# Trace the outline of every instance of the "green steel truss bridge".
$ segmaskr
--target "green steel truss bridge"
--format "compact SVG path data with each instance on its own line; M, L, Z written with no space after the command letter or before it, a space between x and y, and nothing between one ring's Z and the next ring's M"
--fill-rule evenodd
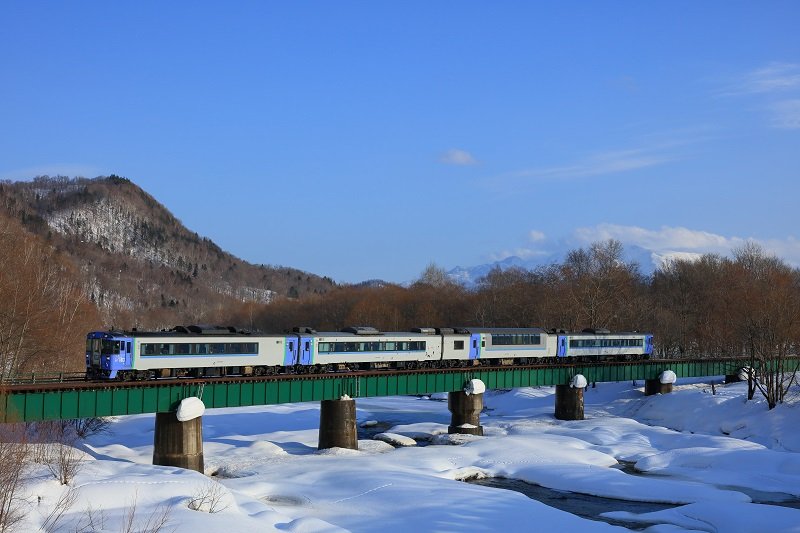
M189 397L199 397L208 408L238 407L339 399L345 395L354 398L405 395L423 395L432 393L461 391L468 380L480 379L491 389L567 384L574 375L583 374L589 382L611 382L657 379L663 370L671 370L679 377L699 377L736 374L742 367L748 366L748 360L743 358L691 360L684 359L568 364L553 366L475 367L470 368L404 371L378 371L311 375L307 374L294 374L263 377L238 377L142 381L129 383L113 382L88 382L33 375L10 384L0 384L0 422L26 422L111 416L174 411L182 400Z

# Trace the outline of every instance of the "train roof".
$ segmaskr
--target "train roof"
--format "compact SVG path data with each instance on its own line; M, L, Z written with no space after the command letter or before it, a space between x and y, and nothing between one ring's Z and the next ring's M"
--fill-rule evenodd
M455 328L455 333L478 333L501 334L538 334L547 333L546 329L540 328L495 328L473 327L462 327L460 328Z
M613 336L634 335L638 336L649 335L653 333L636 331L610 331L606 329L598 330L585 329L581 331L567 331L561 330L554 332L561 335L576 336L584 335L595 336Z
M414 337L429 338L431 333L409 331L393 332L383 332L375 330L374 332L365 333L363 332L342 331L320 332L315 332L311 335L314 337L330 337L353 338L390 337Z
M239 331L234 328L203 328L191 326L187 327L179 326L171 330L151 331L134 329L128 330L115 330L90 332L86 337L91 338L132 337L147 338L203 338L226 337L256 338L265 337L284 337L284 334L254 334L248 331Z

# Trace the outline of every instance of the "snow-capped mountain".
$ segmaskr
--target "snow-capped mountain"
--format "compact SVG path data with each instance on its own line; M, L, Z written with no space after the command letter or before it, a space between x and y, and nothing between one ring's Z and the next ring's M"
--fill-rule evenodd
M524 259L517 256L511 256L502 260L470 267L457 266L447 272L451 279L467 286L475 285L481 278L486 276L492 269L497 268L504 270L512 268L519 268L527 270L533 270L540 267L563 262L571 250L578 248L562 245L550 253L538 255L529 259ZM646 275L650 275L668 261L676 259L691 260L699 258L702 254L691 252L651 250L635 245L624 245L624 258L625 262L638 264L640 271Z

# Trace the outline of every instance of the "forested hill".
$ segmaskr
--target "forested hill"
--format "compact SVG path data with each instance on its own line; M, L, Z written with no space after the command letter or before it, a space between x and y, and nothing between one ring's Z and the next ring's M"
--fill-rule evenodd
M87 296L96 303L107 325L154 327L171 324L213 322L228 309L246 302L267 303L279 297L301 298L307 295L325 293L335 285L331 279L289 268L249 264L225 252L210 240L190 231L161 204L128 179L112 176L98 179L39 177L30 182L0 182L0 208L23 223L26 229L44 239L74 262L82 277Z

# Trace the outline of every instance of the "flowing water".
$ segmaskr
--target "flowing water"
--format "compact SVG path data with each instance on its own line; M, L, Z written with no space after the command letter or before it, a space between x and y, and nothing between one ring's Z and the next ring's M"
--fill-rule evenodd
M641 502L613 499L551 489L517 480L500 478L486 478L467 481L472 484L515 491L547 505L588 519L601 521L633 530L643 530L650 524L636 524L610 519L600 516L601 513L616 511L626 511L634 513L647 513L675 507L679 505L645 502Z
M677 504L670 504L622 500L556 490L518 480L501 478L485 478L467 481L472 484L515 491L547 505L587 519L602 521L614 525L637 531L646 529L652 524L639 524L611 519L600 516L602 512L625 511L639 514L652 512L681 506ZM800 509L800 500L788 494L757 491L738 487L719 487L738 491L749 495L754 502L796 508ZM636 475L643 475L638 472L630 472Z

